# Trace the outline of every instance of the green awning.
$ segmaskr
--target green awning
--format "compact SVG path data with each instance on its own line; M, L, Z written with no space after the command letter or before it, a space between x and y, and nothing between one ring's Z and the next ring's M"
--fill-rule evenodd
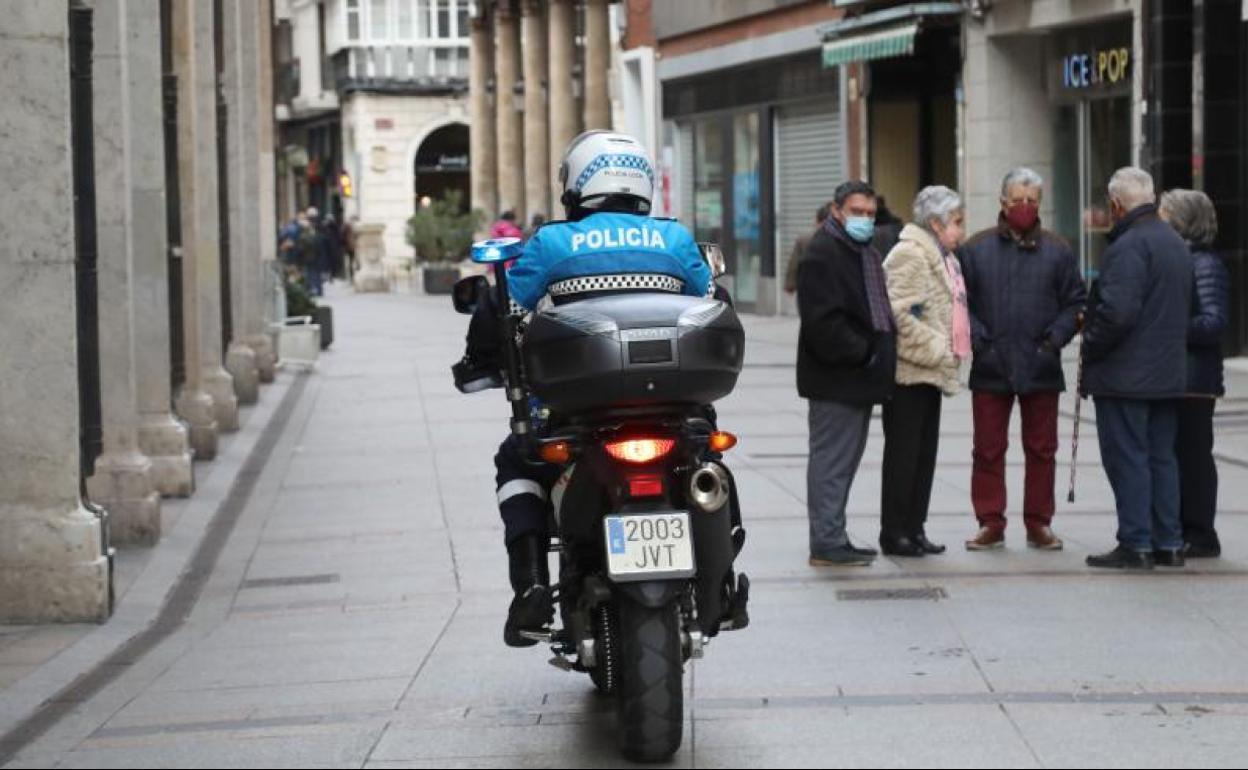
M920 26L916 23L909 24L825 42L823 48L823 67L829 68L854 62L913 55L914 50L914 42Z

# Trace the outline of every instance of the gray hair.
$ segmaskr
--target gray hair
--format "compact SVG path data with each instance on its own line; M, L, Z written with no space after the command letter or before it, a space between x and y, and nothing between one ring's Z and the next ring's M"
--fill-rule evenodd
M1108 183L1108 193L1110 201L1117 201L1125 210L1130 211L1140 206L1156 203L1156 197L1153 178L1149 173L1137 167L1124 167L1115 172Z
M915 198L912 211L915 223L930 230L930 219L937 219L943 224L948 224L954 213L964 209L964 205L962 199L956 191L944 186L936 185L923 188Z
M1216 238L1218 230L1216 209L1210 198L1202 191L1182 189L1174 189L1163 193L1160 200L1160 208L1168 222L1186 241L1199 246L1211 246Z
M1016 167L1008 172L1003 179L1001 186L1001 200L1007 199L1010 188L1016 185L1021 185L1028 188L1038 188L1043 190L1043 178L1035 171L1026 167Z

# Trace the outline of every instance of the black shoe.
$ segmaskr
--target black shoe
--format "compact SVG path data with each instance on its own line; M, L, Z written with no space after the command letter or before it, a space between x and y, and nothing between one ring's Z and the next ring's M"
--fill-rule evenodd
M848 538L846 541L845 548L851 553L864 557L868 557L873 559L878 556L878 552L876 549L868 547L861 547L854 545Z
M1186 561L1183 549L1155 549L1153 552L1153 559L1156 566L1180 568L1185 566Z
M943 554L946 550L946 546L942 544L938 544L933 542L927 537L925 533L920 532L913 538L914 542L918 544L926 554L934 555Z
M1187 559L1196 559L1219 558L1221 554L1220 544L1211 546L1192 543L1187 543L1184 549L1184 554Z
M1154 559L1151 551L1139 552L1119 544L1113 551L1098 555L1091 555L1086 558L1087 566L1097 568L1139 570L1152 570L1154 566Z
M456 388L462 393L468 394L490 389L503 387L503 379L497 366L475 360L470 355L465 355L460 361L451 367Z
M551 592L545 538L538 535L525 535L508 546L510 565L510 579L515 595L510 605L504 631L504 641L510 647L527 647L537 644L535 640L526 638L520 633L526 631L536 633L545 632L553 622L554 610Z
M814 567L835 566L868 566L872 564L876 556L876 552L872 549L857 548L848 543L846 545L824 551L811 552L809 559L809 564Z
M886 555L906 557L923 557L926 553L922 545L914 539L904 536L895 538L881 535L879 540L882 553Z

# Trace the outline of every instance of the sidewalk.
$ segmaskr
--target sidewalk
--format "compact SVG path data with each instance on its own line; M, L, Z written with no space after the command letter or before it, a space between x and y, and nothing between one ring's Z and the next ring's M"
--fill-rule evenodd
M588 680L547 667L545 650L507 650L499 638L509 592L493 489L492 453L506 430L507 407L497 392L460 397L452 388L448 367L460 354L465 323L442 297L335 294L336 343L288 402L288 413L266 439L268 462L258 468L219 558L192 574L203 589L168 633L103 669L78 668L95 685L63 694L65 705L9 766L354 767L617 766L611 706L592 695ZM1240 766L1248 742L1248 504L1248 410L1236 411L1248 393L1248 375L1233 374L1219 430L1223 504L1219 524L1228 557L1184 570L1133 576L1089 571L1082 558L1113 544L1112 498L1097 456L1094 425L1083 425L1078 503L1064 504L1070 419L1063 418L1057 528L1068 544L1060 554L1028 551L1013 510L1007 550L971 555L960 544L976 527L969 512L970 398L947 400L929 535L951 547L945 556L916 560L882 559L870 569L818 570L807 567L805 496L806 409L794 391L794 319L747 318L747 365L736 393L720 405L721 424L742 438L728 458L737 475L749 537L740 565L754 579L751 628L717 638L687 676L687 726L677 766ZM873 542L877 534L882 440L877 420L850 504L850 529L859 542ZM77 649L111 628L114 618L21 679L16 686L75 659ZM1022 455L1010 454L1011 492L1021 493ZM146 572L121 601L118 616L128 611ZM901 601L912 589L940 598Z

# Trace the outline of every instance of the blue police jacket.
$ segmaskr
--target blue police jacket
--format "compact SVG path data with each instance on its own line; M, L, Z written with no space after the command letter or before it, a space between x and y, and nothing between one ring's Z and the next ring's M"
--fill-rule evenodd
M675 221L625 213L604 212L591 215L579 221L551 223L539 229L527 243L523 254L508 271L508 285L512 299L526 309L533 310L551 284L568 279L610 275L655 274L670 276L683 282L685 295L706 296L711 286L712 276L690 232Z

